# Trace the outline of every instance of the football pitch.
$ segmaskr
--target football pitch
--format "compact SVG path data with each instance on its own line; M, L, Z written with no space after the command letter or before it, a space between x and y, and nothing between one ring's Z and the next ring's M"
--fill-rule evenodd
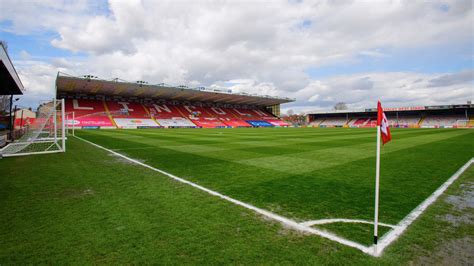
M326 219L344 219L373 221L374 189L375 129L290 129L272 128L267 129L220 129L160 131L155 130L89 131L80 132L80 136L97 144L215 191L299 222L308 222ZM467 130L415 130L404 129L394 131L394 141L382 148L382 176L380 196L380 223L395 225L414 209L462 166L474 156L474 132ZM316 226L365 245L371 245L373 225L357 223L324 223ZM381 226L381 235L391 227Z
M116 182L122 188L114 193L116 208L127 210L134 201L126 202L129 197L140 197L138 208L146 209L134 218L140 223L161 223L151 216L157 211L166 216L174 212L189 216L186 220L205 207L211 221L215 215L241 220L235 217L241 206L229 207L227 212L223 210L221 204L230 205L226 201L185 185L170 185L166 182L164 189L162 178L146 179L146 185L137 192L134 179L144 179L137 172L150 171L145 168L106 152L81 140L85 140L225 196L318 230L369 247L372 243L374 203L375 147L375 129L331 128L269 128L243 129L183 129L161 130L153 129L131 130L76 130L79 139L70 136L68 154L80 153L94 160L90 165L86 158L65 160L66 168L80 172L98 182L92 192L100 190L100 183ZM381 148L380 209L379 220L384 226L379 227L381 236L397 226L405 217L424 201L464 165L474 157L474 131L462 129L392 129L393 141ZM219 231L219 225L232 231L229 237L233 239L232 223L227 224L223 218L222 224L213 222L213 229L207 228L203 220L196 220L196 226ZM151 189L170 194L168 200L177 203L161 202ZM61 157L57 155L36 156L39 161ZM194 204L194 209L183 205L183 197ZM196 239L196 243L187 243L192 247L207 239ZM188 187L193 193L183 192L181 186ZM304 241L310 241L319 236L306 236ZM255 230L249 224L241 230ZM350 254L361 252L348 248ZM29 157L14 159L25 162ZM102 171L108 177L101 181ZM85 178L82 185L86 185L89 178ZM91 207L90 212L101 211ZM220 202L215 206L208 201ZM69 174L65 171L63 175L67 179ZM3 160L1 165L8 164L7 160ZM182 220L176 220L178 228ZM133 168L127 173L126 167Z

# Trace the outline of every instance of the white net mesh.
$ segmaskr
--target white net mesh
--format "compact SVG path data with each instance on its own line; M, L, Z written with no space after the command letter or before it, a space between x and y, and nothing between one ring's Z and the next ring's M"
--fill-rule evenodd
M5 157L12 156L57 152L61 152L65 151L65 138L63 128L63 101L59 100L55 100L43 103L38 107L37 116L22 128L22 135L0 151L1 155Z

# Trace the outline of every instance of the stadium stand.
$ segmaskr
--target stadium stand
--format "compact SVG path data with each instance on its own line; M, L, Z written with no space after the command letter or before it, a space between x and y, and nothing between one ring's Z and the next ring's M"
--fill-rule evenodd
M76 99L66 99L65 104L66 113L74 113L75 118L73 122L71 119L68 123L70 125L74 124L74 126L81 127L94 127L111 128L115 128L115 126L110 118L110 115L105 106L102 100Z
M179 111L174 105L165 103L146 103L148 104L144 104L144 106L150 115L150 116L155 118L156 119L171 119L175 117L182 117L182 115Z
M266 121L262 120L247 120L248 123L255 127L271 127L274 126L270 123Z
M227 108L219 107L210 107L208 110L209 114L210 113L215 117L219 118L222 122L229 126L234 127L251 127L251 125L238 117L238 116L233 113L231 109Z
M229 90L198 88L190 88L186 86L171 86L163 83L152 85L142 81L128 82L118 79L106 80L90 75L76 77L59 72L56 79L57 99L66 99L67 105L66 112L75 113L76 121L70 123L80 127L132 128L149 127L198 127L207 128L238 127L289 126L289 124L278 117L280 113L280 104L294 101L294 99L266 96L244 93L233 93Z
M183 127L187 128L192 127L196 127L196 125L189 120L183 117L183 116L180 112L177 107L171 104L163 103L149 103L144 105L151 117L155 119L161 126L168 128L176 128Z
M258 109L234 110L230 108L216 107L204 107L192 105L176 105L169 103L158 103L150 102L143 104L135 102L125 101L102 100L80 99L66 99L66 113L75 113L75 126L80 127L125 128L150 127L164 127L168 128L185 127L219 128L226 127L263 127L278 126L282 127L290 125L289 124L266 112ZM250 118L249 122L244 121L241 117Z
M361 127L366 125L370 120L369 118L358 118L360 119L355 119L355 121L351 124L349 125L356 127Z
M310 126L314 127L318 127L323 123L325 119L323 118L320 118L316 119L310 122L309 125Z
M149 113L141 103L130 102L124 101L105 101L106 107L107 105L108 110L112 115L113 118L150 118L150 114Z
M387 118L389 121L390 126L395 127L414 127L418 126L420 121L421 117L417 116L403 116L398 118L395 116L388 116Z
M197 126L189 120L185 118L181 117L174 117L170 119L156 119L156 120L159 124L160 125L166 128L192 128Z
M156 127L160 126L152 119L150 114L146 108L140 103L127 101L106 101L104 102L107 107L109 113L118 128L127 128L150 127Z
M375 117L371 117L363 127L376 127L377 125L377 118Z
M190 105L184 105L182 106L177 106L178 110L187 118L199 127L206 128L220 128L227 127L227 125L217 118L208 112L208 108Z
M319 124L322 126L334 126L341 127L347 124L347 120L344 116L344 118L330 118L326 119Z
M426 117L425 117L420 126L423 127L453 127L457 125L457 121L462 120L466 120L466 118L460 115L431 115Z
M447 127L470 128L474 127L474 123L472 119L474 112L474 106L470 101L465 104L450 105L436 106L419 106L411 107L389 108L385 109L390 127L425 127L438 128ZM364 127L376 127L376 108L342 111L316 112L307 114L307 120L309 125L322 127L331 126ZM346 121L350 122L344 123Z
M276 117L272 115L265 111L257 109L232 108L231 110L237 117L251 125L257 127L268 127L275 126L269 121L273 121L275 124ZM286 124L288 123L282 122Z

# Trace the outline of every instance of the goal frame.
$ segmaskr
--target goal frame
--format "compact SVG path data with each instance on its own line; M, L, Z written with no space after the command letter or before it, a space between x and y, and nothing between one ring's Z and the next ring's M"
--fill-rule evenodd
M52 99L53 107L52 115L53 127L53 136L47 137L37 137L32 141L28 142L22 141L14 141L8 144L0 150L0 158L14 157L23 156L45 154L50 154L55 153L66 152L66 135L65 103L65 99L60 99L59 101L55 98ZM30 145L38 143L52 143L49 146L41 151L33 151L23 152L21 151ZM12 153L3 153L11 147L20 145L25 145L25 147L18 152ZM61 124L61 136L58 136L58 123L62 123ZM58 122L58 107L60 107L60 115L61 117L60 122ZM58 148L54 150L49 150L54 146ZM40 130L44 132L44 128ZM49 116L47 119L51 119Z

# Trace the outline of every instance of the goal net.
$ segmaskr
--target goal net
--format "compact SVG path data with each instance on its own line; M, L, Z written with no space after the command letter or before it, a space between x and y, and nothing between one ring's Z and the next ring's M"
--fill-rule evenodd
M36 118L32 120L29 124L24 125L23 131L23 135L0 150L0 156L5 157L19 156L26 155L64 152L66 151L65 134L64 100L59 100L53 99L52 101L44 102L39 105Z

